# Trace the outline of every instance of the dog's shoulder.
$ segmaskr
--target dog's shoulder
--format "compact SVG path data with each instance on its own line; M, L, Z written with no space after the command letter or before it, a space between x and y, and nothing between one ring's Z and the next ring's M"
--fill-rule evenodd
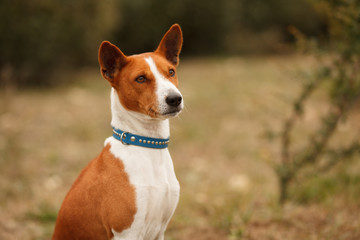
M83 229L83 232L87 232L91 233L94 229L107 229L102 233L110 237L112 234L112 229L118 233L130 227L134 219L136 212L136 198L135 189L131 184L122 161L114 156L110 151L110 143L103 148L102 152L85 167L72 186L64 201L64 204L59 213L59 218L63 220L63 224L70 225L74 224L73 228Z

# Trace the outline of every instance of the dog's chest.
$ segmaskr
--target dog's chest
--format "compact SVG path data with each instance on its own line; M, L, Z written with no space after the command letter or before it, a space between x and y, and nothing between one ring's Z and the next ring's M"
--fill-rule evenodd
M130 228L120 233L114 232L114 239L158 239L163 234L170 219L174 212L178 202L180 186L176 178L171 158L167 149L151 149L134 146L126 146L115 140L109 138L111 145L110 151L123 162L131 184L135 187L136 195L136 203L137 211L133 222Z

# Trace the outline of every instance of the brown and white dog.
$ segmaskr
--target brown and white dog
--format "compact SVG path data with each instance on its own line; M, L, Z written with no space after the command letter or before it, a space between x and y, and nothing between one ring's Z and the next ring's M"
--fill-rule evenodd
M114 45L106 41L101 44L99 51L99 61L102 75L111 85L111 96L112 128L123 130L123 134L116 132L113 136L106 139L102 152L86 166L72 186L60 209L52 239L57 240L96 240L106 239L123 240L160 240L164 239L164 233L178 203L180 186L175 174L173 164L167 146L169 135L169 118L178 115L183 107L182 95L178 89L178 82L176 70L182 45L182 33L179 25L175 24L167 31L155 52L126 56ZM132 145L130 141L138 141L149 145L141 146ZM126 134L132 136L128 143L124 143ZM153 148L148 144L161 147ZM144 137L144 140L135 139Z

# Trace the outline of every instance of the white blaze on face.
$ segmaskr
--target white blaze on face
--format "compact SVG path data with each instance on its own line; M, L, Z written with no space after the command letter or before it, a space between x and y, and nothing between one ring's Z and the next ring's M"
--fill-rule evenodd
M182 96L180 92L175 85L161 74L158 70L154 61L151 57L146 57L145 60L149 66L152 73L153 74L156 81L156 92L158 103L158 109L160 114L167 114L167 113L170 109L167 103L166 102L166 97L170 95L171 94L177 94L181 96ZM182 101L179 107L180 111L183 107L183 103Z

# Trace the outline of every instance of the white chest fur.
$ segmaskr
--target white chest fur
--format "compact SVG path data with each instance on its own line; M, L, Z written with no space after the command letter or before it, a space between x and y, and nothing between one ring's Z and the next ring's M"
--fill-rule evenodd
M111 144L110 152L116 157L123 161L126 171L129 176L130 182L135 188L136 192L136 202L137 212L130 228L125 230L120 233L113 231L114 235L114 240L137 240L141 239L148 240L163 240L165 229L173 214L178 203L180 186L176 178L171 157L167 149L152 149L135 146L125 145L112 137L109 137L104 144Z

